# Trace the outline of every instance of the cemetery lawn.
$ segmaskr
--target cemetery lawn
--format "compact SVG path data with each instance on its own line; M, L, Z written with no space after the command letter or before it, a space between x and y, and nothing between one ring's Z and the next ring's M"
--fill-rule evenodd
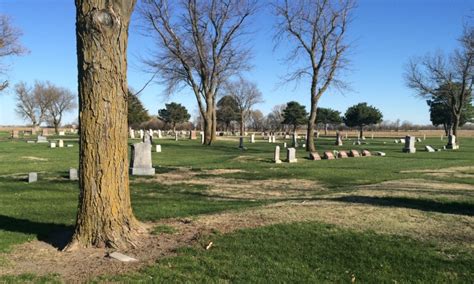
M186 139L176 142L169 139L156 140L162 145L163 153L152 153L156 177L131 177L132 205L137 218L149 225L152 238L160 243L180 239L168 252L159 254L143 266L123 267L85 276L80 273L64 275L60 269L41 267L37 269L21 265L20 249L27 244L46 243L56 252L54 236L73 230L78 194L77 184L67 179L68 168L78 168L78 137L67 136L64 144L74 144L73 148L49 149L46 144L28 144L22 139L12 141L0 132L0 282L35 282L89 280L103 281L210 282L348 282L352 280L366 282L470 282L474 276L474 138L462 138L460 151L424 152L424 145L442 148L446 142L434 137L417 144L417 154L402 154L403 145L394 143L392 139L367 139L367 145L352 146L352 141L344 141L345 147L333 146L335 138L321 138L316 142L320 155L326 150L366 149L385 152L387 157L368 157L329 161L309 161L303 148L297 148L297 164L276 164L272 162L275 144L258 141L254 144L247 143L244 151L237 148L238 140L226 138L210 148ZM24 180L29 172L38 172L39 182L30 184ZM87 262L74 264L83 270ZM281 159L287 157L282 146Z

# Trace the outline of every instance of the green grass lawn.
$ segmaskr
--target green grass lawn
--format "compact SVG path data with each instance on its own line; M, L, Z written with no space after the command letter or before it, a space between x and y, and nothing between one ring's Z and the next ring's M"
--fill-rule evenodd
M128 275L104 277L109 280L132 281L227 282L349 282L353 274L359 282L470 282L473 278L474 257L457 248L447 254L437 244L417 241L404 237L382 235L375 232L358 232L314 222L277 225L240 231L228 235L214 236L215 247L208 251L195 247L181 249L178 256L159 261L156 265ZM251 181L299 179L317 181L329 189L328 193L354 191L357 185L373 184L393 180L420 178L416 170L472 166L474 161L474 139L462 138L460 151L424 152L424 144L441 148L447 142L432 138L417 144L418 154L402 154L403 145L393 143L393 139L367 139L368 145L352 146L352 141L344 141L346 146L336 147L334 138L320 138L317 142L318 151L333 150L366 149L386 152L387 157L374 157L328 161L309 161L303 147L297 150L298 164L273 164L272 160L275 145L260 141L254 144L247 143L244 151L237 148L238 141L220 141L211 147L199 145L198 141L183 140L176 142L170 139L154 140L162 145L163 153L153 153L153 163L159 173L167 173L183 166L198 174L194 178L206 180L208 169L238 169L242 172L228 173L220 176L242 182ZM14 245L35 239L46 239L52 232L72 229L75 219L78 194L77 183L66 180L68 169L78 167L78 141L66 142L74 148L49 149L47 144L27 144L25 140L34 140L34 137L12 141L6 133L0 133L0 268L6 260L6 254ZM170 185L156 183L131 177L132 206L136 215L141 221L155 221L166 218L194 216L232 210L242 210L279 201L279 199L271 200L229 199L210 196L206 193L207 185L174 184ZM409 208L425 211L471 216L474 209L474 197L468 193L462 202L452 202L435 196L429 200L404 198L392 199L380 199L355 196L345 201ZM431 176L431 180L473 185L473 180L467 172L465 176ZM57 279L26 275L21 278L0 276L0 282L45 281ZM39 172L39 182L30 184L25 181L28 172Z

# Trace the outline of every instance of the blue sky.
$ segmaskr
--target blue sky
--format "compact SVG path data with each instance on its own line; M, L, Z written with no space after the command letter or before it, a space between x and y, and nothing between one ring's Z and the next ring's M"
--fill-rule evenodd
M429 123L428 108L423 100L416 97L413 92L405 86L403 78L404 66L410 57L440 50L449 52L457 46L457 39L462 31L462 25L468 15L474 15L474 0L360 0L354 15L355 19L349 30L350 39L356 42L352 57L352 70L345 78L351 85L352 90L343 93L331 91L323 95L319 106L332 108L344 112L349 106L361 102L366 102L380 109L384 115L384 120L406 120L416 123ZM8 77L12 85L22 80L32 85L35 80L47 80L77 92L77 80L75 38L75 9L73 0L0 0L0 13L10 15L15 26L24 31L20 42L31 51L27 55L2 61L11 66ZM309 105L308 83L302 80L299 84L279 85L280 79L286 72L287 68L281 61L286 52L281 48L273 52L272 30L274 19L269 10L263 10L254 19L255 36L250 40L254 54L254 69L245 75L257 83L264 96L265 102L256 107L266 114L273 106L294 100ZM151 76L141 71L143 67L138 58L146 54L147 50L154 47L149 40L140 35L136 14L132 20L129 41L129 85L136 89L141 88ZM161 95L161 85L150 85L139 97L151 114L157 114L158 109L163 108L165 103L174 101L184 104L193 115L198 110L194 96L187 90L168 98ZM12 89L0 96L0 125L24 124L14 112L15 103ZM77 116L77 112L66 115L64 122L73 122Z

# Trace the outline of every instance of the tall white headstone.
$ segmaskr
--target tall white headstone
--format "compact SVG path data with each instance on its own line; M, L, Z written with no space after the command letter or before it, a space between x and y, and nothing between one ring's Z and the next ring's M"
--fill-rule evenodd
M131 156L132 156L130 164L130 174L133 175L145 176L148 175L155 175L155 170L152 166L151 148L152 146L150 143L137 143L132 145L132 149Z
M281 147L277 146L275 148L274 158L274 162L278 164L283 162L280 159L280 148Z
M297 162L296 155L296 149L294 148L287 148L287 162L290 163L295 163Z

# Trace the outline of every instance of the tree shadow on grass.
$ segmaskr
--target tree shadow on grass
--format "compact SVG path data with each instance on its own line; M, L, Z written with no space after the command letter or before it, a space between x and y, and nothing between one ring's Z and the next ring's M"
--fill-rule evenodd
M445 213L452 214L470 216L474 216L474 205L466 202L439 202L431 200L399 197L376 197L352 195L351 196L347 196L330 199L331 200L341 202L364 204L387 207L397 207L421 210L422 211Z
M32 235L36 235L37 239L51 245L61 251L68 243L72 236L74 227L69 225L60 224L52 223L44 223L21 219L3 215L0 215L0 230L19 233L27 234Z

